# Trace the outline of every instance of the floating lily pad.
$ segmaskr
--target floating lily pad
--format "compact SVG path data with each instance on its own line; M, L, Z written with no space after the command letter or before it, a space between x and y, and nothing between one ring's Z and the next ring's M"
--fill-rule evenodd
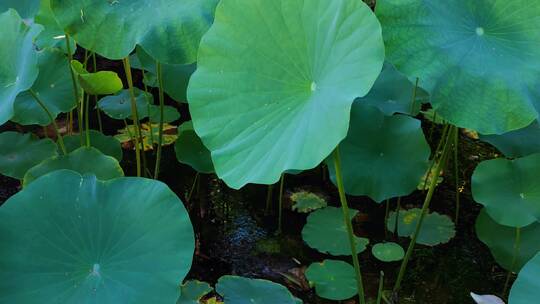
M500 224L513 227L523 227L540 220L540 154L534 154L529 156L515 160L499 159L490 160L480 163L473 173L472 180L472 193L475 201L485 206L486 210L491 217Z
M115 304L121 303L142 304L164 304L173 303L180 297L178 283L183 280L190 268L195 245L193 229L187 212L178 197L164 184L154 180L139 178L120 178L109 181L100 181L91 175L82 176L73 171L61 170L49 174L40 178L9 199L0 209L0 241L3 245L0 254L0 289L5 303L32 303L41 302L36 297L44 299L49 303L75 304L86 303Z
M73 60L71 63L71 65L78 78L80 85L87 94L92 95L103 95L114 94L122 90L123 86L122 81L116 73L112 71L100 71L91 73L87 71L79 61Z
M11 9L6 12L0 14L0 27L2 31L0 50L0 126L12 118L14 114L13 105L18 94L31 88L38 75L38 56L32 42L41 31L42 27L38 25L27 26L15 10Z
M123 90L115 95L103 97L98 103L98 108L102 110L106 115L114 119L132 119L131 98L129 90ZM134 93L136 101L138 117L140 121L148 116L148 108L153 102L153 96L139 89L134 88Z
M347 137L340 144L340 151L342 166L342 173L346 193L353 195L366 195L379 203L388 198L408 195L416 189L418 182L427 169L430 153L430 148L425 139L419 120L403 115L385 117L377 108L357 102L353 104L351 115L351 123ZM332 182L336 184L333 156L327 162Z
M351 255L351 248L349 242L347 231L341 208L331 207L327 207L315 211L308 216L307 222L302 231L302 237L306 244L315 249L321 252L337 256L340 255ZM369 243L368 239L359 237L355 237L356 249L357 253L364 251ZM351 220L358 212L357 210L350 209Z
M80 45L109 59L117 60L128 57L138 44L154 58L162 63L179 64L196 62L198 47L201 37L208 29L213 20L213 12L219 0L165 0L151 3L144 0L51 0L51 6L58 21L68 33L73 35L75 39Z
M105 155L98 150L92 147L82 147L66 155L60 155L44 161L27 171L24 176L23 185L26 187L40 177L54 171L65 169L75 171L82 175L87 174L95 175L100 180L108 180L124 176L124 173L119 163L115 158Z
M175 144L176 157L179 162L190 166L198 172L205 173L214 173L214 168L213 163L211 158L210 151L205 147L200 139L195 132L191 120L182 124L178 129L178 138Z
M0 3L0 14L8 10L8 9L12 9L16 10L21 17L25 19L31 19L35 16L39 9L40 4L40 0L2 0Z
M251 279L242 277L226 275L220 278L216 285L216 291L224 298L224 302L228 304L273 304L277 303L284 304L292 304L303 303L295 298L285 286L266 280L258 279Z
M517 158L527 156L536 153L540 153L540 124L536 119L532 124L522 129L513 131L500 135L481 135L480 139L493 145L507 157Z
M536 302L540 297L540 251L536 256L529 261L523 268L518 275L518 276L511 289L509 297L509 304L528 304Z
M171 106L164 105L164 123L171 123L180 119L180 114L177 109ZM155 123L159 123L160 121L160 106L156 105L150 105L149 118L150 122Z
M292 210L302 213L308 213L318 209L327 207L327 201L322 197L312 192L302 191L291 194L291 199L294 203L292 206Z
M7 176L18 179L22 179L27 170L38 164L42 161L56 155L56 145L51 139L37 139L31 134L23 134L15 132L5 132L0 134L0 173Z
M141 124L141 135L143 139L144 151L153 150L155 145L158 146L159 132L159 124ZM176 132L177 127L169 124L163 124L163 137L162 146L167 146L173 144L177 140L178 136ZM119 130L119 134L114 137L122 143L134 142L134 137L136 133L136 126L132 125L127 126L129 127ZM134 145L132 148L135 149Z
M38 56L39 62L39 74L31 88L55 118L58 114L68 112L76 107L76 102L73 95L73 88L69 71L69 65L66 57L63 52L57 49L47 49L40 52ZM24 92L18 95L14 105L14 115L12 120L20 124L26 125L37 124L43 126L51 124L51 121L46 113L29 92Z
M349 124L350 108L354 99L366 95L379 75L383 64L384 54L380 25L369 7L360 0L315 0L306 5L303 0L252 0L224 0L216 10L216 20L201 42L197 69L189 82L188 97L193 123L197 133L211 152L217 174L231 187L237 189L248 183L273 184L278 181L282 173L290 169L302 170L314 168L329 154L346 135Z
M385 262L390 262L399 261L403 259L404 255L404 250L399 244L391 242L381 243L375 244L372 248L372 254L379 260Z
M100 132L95 130L89 130L91 146L99 150L104 154L115 158L120 162L123 157L123 152L121 147L121 143L115 138L111 136L107 136ZM63 138L65 146L67 152L71 152L81 147L80 134L73 134L75 135L66 136ZM86 142L84 138L84 145ZM59 150L59 155L61 152Z
M358 293L355 272L354 268L346 262L334 260L324 260L323 262L311 264L306 270L305 274L307 279L315 288L316 294L320 297L327 299L339 301L349 299Z
M533 2L526 0L504 1L492 1L486 0L470 1L466 4L458 0L447 1L431 0L382 0L377 2L376 12L382 25L386 49L387 59L411 79L419 77L421 86L430 93L432 103L438 112L453 124L465 128L476 130L484 134L499 134L527 126L538 116L540 89L537 84L540 80L540 49L537 44L540 33L540 2Z
M455 235L455 226L452 220L447 216L435 212L426 214L419 234L416 243L429 246L433 246L449 242ZM414 207L414 209L404 210L400 210L398 222L398 235L401 237L412 237L422 210ZM386 228L390 231L394 232L395 229L396 213L391 211Z
M213 289L208 283L195 280L191 280L181 285L181 297L177 300L176 304L199 304L202 297L203 297L207 294L213 290Z
M480 213L476 221L476 233L479 239L488 246L497 263L506 269L517 273L529 259L530 260L536 253L540 251L540 223L536 222L528 226L521 228L520 235L520 249L514 267L512 267L516 234L516 228L501 225L494 221L488 214L484 208Z

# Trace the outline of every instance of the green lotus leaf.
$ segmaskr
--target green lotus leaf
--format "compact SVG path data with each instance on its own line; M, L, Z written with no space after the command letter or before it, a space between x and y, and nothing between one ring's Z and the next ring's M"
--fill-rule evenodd
M104 154L115 158L120 162L123 157L123 153L120 142L112 136L108 136L98 131L94 130L89 130L90 140L91 146L95 148ZM67 152L71 152L81 147L81 137L78 133L73 135L65 136L63 139ZM85 138L83 143L86 143Z
M102 110L106 115L114 119L132 119L131 99L129 90L122 90L121 92L115 95L103 97L98 103L98 108ZM139 89L134 88L134 93L136 101L138 117L140 121L148 116L148 108L153 102L153 96Z
M195 132L191 120L182 124L178 129L178 138L175 144L175 149L176 157L179 162L190 166L198 172L205 173L214 173L214 167L209 150L204 146L201 140Z
M58 114L68 112L76 107L76 102L73 95L73 89L71 79L69 72L69 67L66 56L59 49L45 49L39 53L39 75L31 88L55 118ZM12 120L20 124L26 125L37 124L43 126L52 124L47 114L28 91L23 93L19 94L14 104L14 115Z
M344 255L351 255L351 249L345 224L341 208L331 207L327 207L315 211L308 216L306 225L303 227L302 236L307 245L323 253L330 254L335 256ZM367 238L355 237L356 251L360 253L365 250L370 241ZM351 220L359 211L351 209Z
M372 248L372 254L379 260L385 262L390 262L399 261L403 259L405 253L403 248L399 244L391 242L381 243L375 244Z
M9 9L13 9L18 12L21 17L25 19L33 19L37 13L39 9L40 5L40 0L2 0L0 3L0 13L2 13Z
M485 206L486 210L491 217L500 224L513 227L523 227L531 224L540 219L540 154L534 154L522 158L513 160L501 159L497 159L485 161L479 164L475 170L472 177L472 193L475 201Z
M41 177L8 200L0 209L0 241L3 245L0 254L0 293L4 303L40 303L44 299L51 304L72 304L89 303L112 304L124 303L137 304L163 304L174 303L180 295L178 285L190 269L194 250L194 233L188 214L179 198L164 184L158 181L140 178L119 178L108 181L98 181L94 175L82 176L75 172L67 170L60 170Z
M191 280L181 285L181 295L175 304L198 304L202 297L203 297L207 294L213 290L213 289L208 283L195 280Z
M509 297L509 304L527 304L536 302L540 297L540 252L527 263L519 273L517 278L512 287Z
M189 80L196 68L196 64L179 65L171 64L162 64L163 90L173 99L179 102L187 102L187 98L186 94ZM147 86L158 87L157 76L156 60L151 57L141 48L137 47L136 55L132 55L132 58L136 58L137 61L132 60L132 67L144 70L146 70L144 81Z
M171 106L166 106L165 104L164 109L164 123L171 123L180 119L180 114L177 109ZM150 122L155 123L159 123L160 121L160 106L156 105L150 105L149 115L148 115Z
M159 143L158 141L159 137L159 124L145 124L147 123L141 125L141 135L143 139L144 151L153 150L155 145L156 147ZM163 137L162 146L167 146L172 144L178 139L178 135L174 133L177 129L174 125L164 124L163 127ZM119 134L114 137L122 143L134 142L134 137L136 133L136 126L132 125L127 126L129 127L119 130ZM135 147L133 144L133 150Z
M37 139L31 133L24 134L13 132L4 132L0 134L0 173L7 176L18 179L22 179L27 171L28 170L42 161L56 155L56 145L51 139Z
M540 223L536 222L528 226L521 228L520 233L520 249L514 265L513 264L514 248L516 236L516 228L500 225L490 217L484 208L480 213L476 221L476 233L479 239L488 246L497 263L506 269L517 273L536 253L540 251Z
M354 99L367 94L381 70L384 56L380 25L369 7L360 0L313 0L308 4L301 0L252 0L223 0L218 6L214 23L201 42L197 69L190 81L188 89L188 100L195 130L211 152L217 174L231 187L237 189L248 183L275 184L286 169L303 170L315 167L328 155L346 135L349 124L350 108Z
M284 304L290 304L303 303L295 298L285 286L266 280L258 279L251 279L242 277L226 275L220 278L216 285L216 291L224 298L224 302L228 304L273 304L277 303Z
M409 114L414 116L419 113L422 103L429 99L427 93L420 88L416 88L416 97L413 105L412 102L413 93L415 89L415 85L408 80L405 76L398 71L390 63L385 63L382 71L370 92L364 97L355 101L376 107L387 116L397 113Z
M306 278L315 288L316 293L319 297L327 299L339 301L349 299L358 293L356 277L354 268L346 262L334 260L325 260L319 263L313 263L306 269L305 274Z
M452 220L447 216L435 212L426 214L419 234L416 243L429 246L433 246L449 242L455 235L455 226ZM422 210L414 207L413 209L399 211L398 227L398 235L401 237L412 237ZM391 211L387 224L387 229L393 233L395 229L396 213Z
M292 210L302 213L308 213L318 209L327 207L327 200L318 195L314 193L305 191L299 191L291 194L290 198L293 203Z
M92 73L88 72L79 61L73 60L71 63L71 65L78 77L79 83L85 92L90 95L103 95L114 94L122 90L123 86L122 81L116 73L111 71L100 71Z
M18 94L31 88L38 75L38 56L32 42L41 31L42 27L38 25L27 26L15 10L11 9L6 12L0 14L0 27L2 31L0 51L0 126L13 117L14 112L13 105Z
M407 195L416 189L418 182L427 169L430 153L430 148L425 139L419 120L404 115L386 116L376 108L355 101L352 108L351 117L351 123L347 137L340 144L340 151L344 184L346 193L353 195L366 195L378 202L394 197ZM333 158L329 158L327 162L332 182L336 185L335 172Z
M513 131L500 135L481 135L480 139L493 145L507 157L516 158L522 157L536 153L540 153L540 124L538 121L534 121L533 123L525 128Z
M50 0L41 0L39 10L35 18L35 22L43 26L44 30L38 35L35 42L39 49L51 48L55 47L61 49L65 53L67 53L65 34L63 30L58 23L55 18L51 9L50 4ZM76 50L76 42L72 39L70 40L71 52L74 54Z
M23 186L27 186L40 177L54 171L65 169L74 171L82 175L87 174L95 175L100 180L108 180L124 176L124 173L119 163L115 158L105 155L98 150L92 147L81 147L66 155L60 155L46 160L27 171L23 180Z
M465 128L476 130L483 134L500 134L529 125L538 115L540 90L537 84L540 80L540 49L538 43L540 36L540 2L532 2L527 0L505 1L478 0L465 3L459 0L442 1L436 0L382 0L377 2L376 13L382 23L387 59L411 79L416 77L420 78L420 85L430 93L433 105L439 113L453 124Z
M78 44L109 59L118 60L129 56L138 44L154 58L162 63L177 64L192 63L196 61L198 48L201 37L208 29L213 20L213 13L218 0L166 0L150 3L145 0L51 0L51 7L59 23L69 34L73 35Z

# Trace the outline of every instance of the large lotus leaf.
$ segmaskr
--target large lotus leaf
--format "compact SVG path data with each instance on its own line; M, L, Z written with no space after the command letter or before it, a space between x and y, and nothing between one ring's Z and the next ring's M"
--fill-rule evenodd
M115 60L128 57L138 44L154 58L163 63L177 64L192 63L196 61L198 47L201 37L208 29L213 20L213 13L218 0L163 0L149 2L145 0L51 0L51 7L58 21L68 33L73 35L76 41L85 48L93 51L107 58Z
M453 124L478 131L484 134L499 134L524 127L531 123L538 115L540 91L538 84L540 80L540 17L540 2L526 0L504 1L480 0L464 2L460 0L377 0L377 15L382 24L387 56L388 60L399 70L411 78L419 77L421 86L431 94L432 103L439 113Z
M90 143L92 147L96 148L104 154L115 158L120 162L123 157L123 152L121 147L121 143L117 139L112 136L108 136L98 131L94 130L89 130L90 139ZM67 152L71 152L81 147L81 134L75 134L73 135L65 136L63 139L65 147ZM86 142L84 139L84 145Z
M52 304L122 304L165 304L174 303L180 295L178 285L190 269L194 248L194 233L188 214L179 198L164 184L158 181L140 178L120 178L108 181L100 181L91 175L82 176L72 171L60 170L39 178L7 201L0 209L0 241L2 245L0 252L0 300L4 303L39 303L46 302Z
M536 302L540 299L540 251L536 256L529 261L523 268L518 275L518 276L511 289L509 297L509 304L528 304Z
M399 261L403 259L405 253L403 248L399 244L391 242L381 243L375 244L372 248L372 254L379 260L384 262L388 262Z
M321 252L337 256L340 255L351 255L351 250L346 227L341 209L334 207L327 207L315 211L308 216L307 222L302 231L302 237L306 244L315 249ZM355 237L356 251L359 253L365 250L370 240L365 238ZM351 220L359 211L351 209Z
M108 116L114 119L131 119L132 117L131 98L129 90L123 90L115 95L107 96L103 97L98 103L97 107L103 111ZM134 88L134 92L137 108L138 117L140 121L148 116L148 110L153 101L153 96L139 89Z
M228 304L274 304L278 303L283 304L292 304L303 303L295 298L285 286L266 280L258 279L253 279L227 275L220 278L216 285L216 291L224 298L224 302Z
M357 102L353 104L351 115L351 123L347 137L340 143L340 153L343 166L342 173L346 192L351 195L366 195L378 202L394 197L407 195L416 189L419 180L428 168L430 148L426 141L419 120L404 115L386 116L376 108ZM335 172L333 158L329 158L327 162L331 179L336 184Z
M86 70L81 62L74 60L71 63L71 67L77 75L78 79L80 85L87 94L92 95L103 95L114 94L122 90L123 86L122 81L116 73L112 71L100 71L91 73Z
M208 283L195 280L192 280L185 283L181 286L181 295L175 304L199 304L200 299L213 290Z
M306 191L299 191L291 194L290 198L293 203L291 209L296 211L300 213L308 213L318 209L327 207L327 200L315 193Z
M369 93L364 97L357 100L359 102L377 107L381 111L386 115L391 115L395 113L401 113L415 115L419 113L422 103L428 100L427 93L420 88L416 88L416 97L413 104L413 96L415 89L415 84L411 83L406 77L398 71L390 63L385 63L382 71Z
M346 262L334 260L325 260L319 263L313 263L306 269L305 274L307 280L313 285L318 296L327 299L339 301L349 299L358 293L356 276L354 268Z
M0 14L0 27L2 30L2 34L0 38L0 126L11 119L14 113L13 105L18 94L31 88L38 75L38 56L33 44L33 41L43 28L39 25L27 26L20 17L15 10L10 9L6 12Z
M447 216L434 212L432 213L428 213L424 218L416 243L429 246L433 246L449 242L455 235L455 226L452 220ZM397 228L399 237L412 237L421 214L421 209L414 208L407 210L401 210L400 209ZM387 230L395 232L396 213L391 211L387 224Z
M494 146L503 153L506 157L510 157L514 158L521 157L536 153L540 153L540 124L536 119L532 124L524 128L506 133L501 135L480 135L481 140L489 143Z
M506 269L518 272L536 253L540 251L540 223L536 222L528 226L521 228L520 235L520 241L519 252L514 267L512 267L513 257L515 252L514 248L516 236L516 228L501 225L494 221L488 214L484 208L480 213L476 221L476 233L479 239L488 246L497 263Z
M46 160L27 171L25 175L24 175L23 186L27 186L40 177L54 171L65 169L74 171L82 174L91 174L96 176L100 180L108 180L124 176L124 173L118 162L115 158L105 155L98 150L92 147L82 147L66 155L60 155Z
M200 139L195 132L191 120L182 124L178 129L178 138L175 144L176 157L179 162L190 166L198 172L205 173L214 173L214 167L209 150L205 147Z
M156 147L159 143L159 134L160 124L149 124L145 123L141 125L141 134L143 141L144 151L153 150L155 145ZM136 125L128 125L127 128L122 129L118 131L119 133L114 137L122 143L134 143L134 137L136 133ZM163 131L162 146L172 145L177 140L176 127L168 124L163 124ZM135 149L134 144L131 148Z
M46 49L39 53L39 75L31 88L44 104L54 117L61 113L65 113L70 111L76 107L76 102L73 95L73 89L69 72L69 66L66 55L58 49ZM44 126L51 124L48 115L29 92L24 92L17 97L14 106L14 116L12 120L20 124L26 125L37 124Z
M303 170L315 167L329 154L346 135L349 123L350 109L353 99L366 95L381 71L384 55L380 25L369 7L360 0L314 0L307 2L303 0L226 0L221 1L216 12L216 20L201 42L197 70L191 78L188 89L188 99L195 129L211 152L217 174L231 187L239 188L248 183L273 184L279 180L281 173L290 169Z
M35 22L43 26L45 28L37 37L35 42L39 49L43 49L47 48L56 47L60 49L65 53L67 53L65 34L63 30L58 23L54 17L53 13L50 6L50 0L40 0L40 6L39 10L35 18ZM70 40L71 52L75 54L76 48L76 42L72 39Z
M38 164L42 161L56 155L56 144L50 139L41 139L34 138L32 134L23 134L15 132L5 132L0 134L0 174L18 179L22 179L27 170Z
M37 13L39 9L40 5L40 0L2 0L0 3L0 14L8 10L8 9L12 9L16 10L21 17L27 19L32 19Z
M163 110L164 110L163 121L165 123L171 123L180 119L180 114L177 109L171 106L164 105ZM150 105L149 110L149 115L148 115L150 123L158 123L160 122L160 118L161 112L160 106L156 105Z
M500 224L513 227L523 227L531 224L540 219L540 154L534 154L523 158L512 160L502 159L497 159L485 161L479 164L475 170L472 177L472 193L475 201L485 206L487 211L492 218Z

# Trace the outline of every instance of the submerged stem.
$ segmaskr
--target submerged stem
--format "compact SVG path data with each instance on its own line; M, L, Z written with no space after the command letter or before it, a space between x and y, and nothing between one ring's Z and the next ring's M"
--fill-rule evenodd
M355 270L356 275L358 292L359 300L360 304L366 304L361 271L357 253L356 248L356 242L352 224L348 205L344 188L341 170L341 163L339 151L339 144L333 152L333 158L336 178L344 219L346 225L353 263Z
M35 92L31 89L29 91L32 96L43 110L44 110L51 121L55 131L58 141L61 150L64 155L67 155L67 151L64 144L63 138L60 132L55 120L53 116L46 106Z
M136 127L136 133L134 137L135 139L136 156L137 176L141 178L141 155L139 139L141 138L141 132L137 108L135 95L134 91L133 82L130 63L128 57L123 59L123 63L126 76L128 82L128 86L131 100L132 119Z
M190 201L195 188L195 187L197 184L200 174L198 171L196 174L191 188L186 199L186 203L189 203Z
M154 179L158 179L159 175L161 159L162 151L163 132L164 118L164 95L163 84L162 71L162 67L160 62L156 62L157 70L157 75L159 87L159 95L160 117L159 124L158 139L158 143L156 160L154 174Z

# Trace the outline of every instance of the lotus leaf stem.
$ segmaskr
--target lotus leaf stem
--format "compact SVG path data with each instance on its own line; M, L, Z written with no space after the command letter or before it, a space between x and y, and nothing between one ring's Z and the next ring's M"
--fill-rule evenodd
M268 185L268 187L266 201L265 213L266 215L270 214L272 202L273 193L273 189L274 185L272 185L274 184Z
M68 65L72 81L74 96L75 100L77 104L77 111L79 119L78 120L78 124L80 136L80 143L82 147L84 144L84 140L82 131L83 127L82 122L82 104L80 104L84 101L80 98L80 94L75 73L71 67L71 63L73 60L72 52L70 42L70 35L66 33L65 34L66 45L68 57Z
M459 182L460 184L459 171L459 163L458 156L459 150L458 152L459 144L459 134L458 129L455 133L454 138L454 157L453 155L454 163L455 187L456 202L455 219L455 223L456 227L458 225L460 210L460 189Z
M139 139L141 138L141 132L135 96L132 77L131 70L130 62L128 57L123 59L123 63L126 76L128 84L129 91L131 99L131 103L132 119L136 127L136 133L134 137L135 139L136 159L136 163L137 177L141 177L142 170L141 169L141 155Z
M283 173L281 174L280 183L279 193L278 204L278 228L276 233L279 235L282 231L282 218L283 206L282 204L283 200L283 196L285 177L285 173Z
M162 151L163 134L164 116L164 96L163 83L162 70L162 66L160 62L156 62L156 66L158 82L159 86L159 95L160 117L159 121L158 142L157 153L154 174L154 179L158 179L159 175L161 161Z
M379 281L378 292L377 297L376 304L381 304L382 297L384 285L384 272L382 271L380 271Z
M53 116L46 106L36 93L31 89L29 91L32 96L43 110L44 110L51 121L58 139L58 143L63 154L67 156L67 151L64 144L63 138L60 132L56 122Z
M198 181L200 177L200 173L198 171L196 174L191 188L186 199L186 203L190 202L191 198Z

